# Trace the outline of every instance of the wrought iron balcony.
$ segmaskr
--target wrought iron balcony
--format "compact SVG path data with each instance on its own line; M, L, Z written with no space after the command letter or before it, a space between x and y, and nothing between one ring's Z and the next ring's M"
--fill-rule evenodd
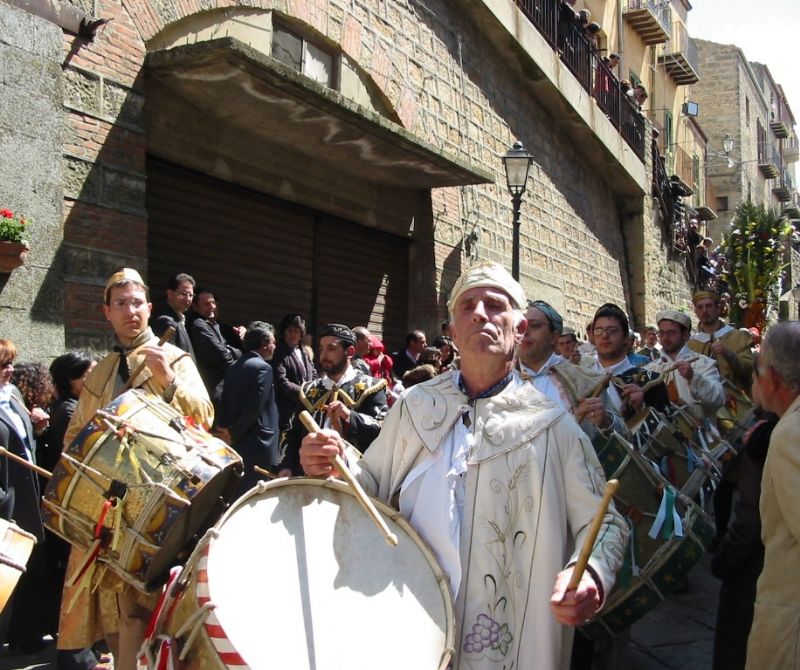
M780 157L775 147L771 142L767 141L759 144L758 149L758 166L763 176L768 179L774 179L780 176L781 170L781 164Z
M668 0L626 0L623 12L623 19L629 23L637 32L645 44L651 45L664 43L669 38L671 31L671 23L670 8Z
M785 167L783 167L780 181L776 183L772 190L773 192L780 201L785 203L790 201L795 190L793 180L790 171Z
M800 144L797 137L794 136L782 142L782 157L785 162L797 162L800 158Z
M575 14L570 6L557 0L515 0L517 6L539 31L584 88L596 101L598 105L640 160L644 161L645 141L645 122L638 106L623 93L616 75L605 65L575 21Z
M690 85L699 82L699 56L696 44L682 24L677 22L673 24L670 38L663 48L663 53L658 57L659 63L663 64L667 72L678 85Z

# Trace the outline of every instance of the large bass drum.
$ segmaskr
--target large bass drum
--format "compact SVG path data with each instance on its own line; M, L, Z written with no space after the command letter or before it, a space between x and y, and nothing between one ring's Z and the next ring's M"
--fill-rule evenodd
M447 579L428 548L399 513L375 500L390 528L399 538L398 547L389 546L345 483L302 478L261 483L240 498L198 546L182 571L169 583L140 656L139 667L154 670L171 667L193 670L248 668L253 670L282 669L347 670L379 667L383 670L418 670L446 668L453 653L454 634L452 606Z
M162 584L172 565L185 559L197 538L222 515L236 490L242 469L242 459L221 441L183 417L163 400L139 390L131 390L121 395L97 413L61 455L45 492L42 507L44 524L52 531L107 566L123 580L144 592Z

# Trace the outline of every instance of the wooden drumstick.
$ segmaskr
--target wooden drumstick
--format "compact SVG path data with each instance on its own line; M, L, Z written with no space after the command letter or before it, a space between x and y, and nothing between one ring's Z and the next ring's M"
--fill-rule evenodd
M617 489L619 483L617 479L611 479L606 484L602 500L598 508L582 547L576 563L573 567L573 571L565 593L577 589L587 565L610 501Z
M33 471L47 478L51 478L53 473L40 467L0 446L0 455L4 455Z
M262 475L271 479L278 478L279 475L259 466L253 466L254 471Z
M343 460L340 455L336 454L330 459L340 473L345 481L351 486L356 497L383 534L387 543L393 546L398 546L398 538L389 528L361 486L354 477ZM299 415L300 420L309 432L318 433L321 429L308 411L304 410Z
M135 379L144 369L146 365L146 363L144 359L131 374L128 380L120 390L118 396L130 389ZM169 341L174 337L176 330L173 326L168 326L158 341L156 346L160 347L165 343Z

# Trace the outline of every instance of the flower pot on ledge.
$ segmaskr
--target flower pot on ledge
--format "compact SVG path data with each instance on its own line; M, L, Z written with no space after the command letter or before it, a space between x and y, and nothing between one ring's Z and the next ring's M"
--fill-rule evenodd
M9 273L21 266L25 263L29 250L27 245L20 243L5 241L0 241L0 273Z

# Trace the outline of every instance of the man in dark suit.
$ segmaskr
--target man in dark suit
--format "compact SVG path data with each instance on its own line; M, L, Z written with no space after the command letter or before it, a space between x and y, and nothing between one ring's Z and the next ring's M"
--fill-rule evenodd
M196 361L194 352L187 328L186 315L191 306L194 297L195 281L192 276L185 273L180 273L170 277L167 287L165 303L152 312L149 324L155 335L161 337L168 327L173 327L176 332L171 343L190 354L193 360Z
M406 335L406 346L405 350L400 350L392 354L393 365L392 372L396 379L401 380L405 372L416 367L418 358L420 354L427 346L426 334L418 329Z
M191 325L190 334L198 369L216 410L218 411L222 390L222 385L226 371L241 357L241 350L228 341L222 331L222 325L217 321L218 309L213 291L205 288L198 288L195 295L193 307L196 315ZM233 328L239 338L244 334L244 327Z
M242 456L244 463L244 475L240 483L238 496L250 489L262 478L252 469L255 465L270 470L280 461L278 416L273 385L273 372L269 362L275 351L275 337L271 324L255 320L249 326L243 339L244 355L226 371L218 420L218 434Z

